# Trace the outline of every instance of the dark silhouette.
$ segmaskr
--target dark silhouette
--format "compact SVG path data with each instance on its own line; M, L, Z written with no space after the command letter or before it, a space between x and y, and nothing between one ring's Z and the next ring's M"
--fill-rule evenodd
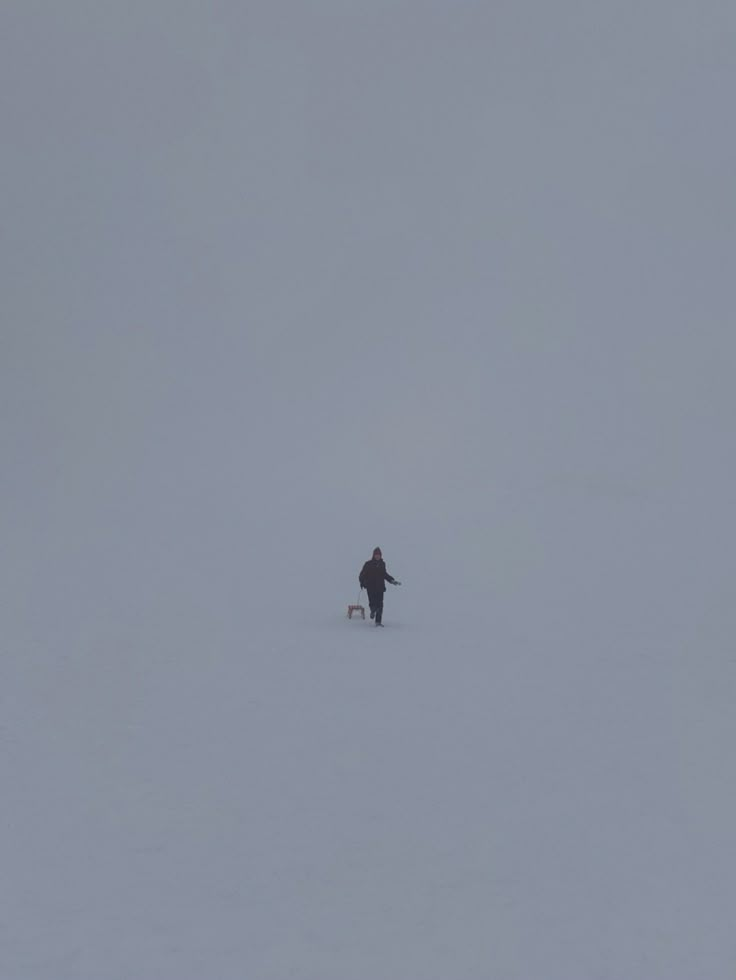
M402 584L389 574L382 556L381 548L374 549L372 558L364 564L359 576L360 588L365 588L368 594L371 619L375 619L375 626L382 626L383 601L386 589L385 582L389 582L394 585Z

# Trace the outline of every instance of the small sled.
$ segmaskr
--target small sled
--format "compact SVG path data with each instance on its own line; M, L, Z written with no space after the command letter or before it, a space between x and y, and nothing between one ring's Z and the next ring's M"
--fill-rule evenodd
M347 608L348 609L347 614L348 618L352 619L353 615L358 615L359 613L363 620L365 620L365 609L363 605L357 604L349 604Z

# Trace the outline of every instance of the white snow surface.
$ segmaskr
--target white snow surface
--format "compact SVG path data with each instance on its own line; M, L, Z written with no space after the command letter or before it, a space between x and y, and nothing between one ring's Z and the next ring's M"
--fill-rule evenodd
M733 260L736 244L733 178L734 4L654 0L609 4L521 2L149 2L10 2L0 10L0 79L3 144L0 355L0 980L731 980L736 974L736 676ZM387 591L384 630L345 614L358 595L358 570L377 544L402 586Z
M6 651L2 660L4 828L2 978L219 977L394 978L728 977L733 960L734 657L686 631L690 614L655 588L637 600L652 611L630 622L635 600L622 582L606 608L591 609L596 590L564 560L547 569L540 591L484 584L441 550L423 550L404 541L391 563L407 580L386 597L386 629L343 615L355 568L344 568L342 590L322 581L328 560L295 561L299 571L318 580L298 599L297 575L272 572L252 603L236 602L209 586L173 595L171 587L76 607Z

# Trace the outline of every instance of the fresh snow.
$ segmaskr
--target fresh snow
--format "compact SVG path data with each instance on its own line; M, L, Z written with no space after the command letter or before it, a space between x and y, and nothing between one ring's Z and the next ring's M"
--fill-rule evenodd
M659 608L632 627L627 589L592 614L582 572L569 584L550 574L548 588L532 597L523 589L488 590L453 585L452 556L405 548L394 562L407 583L386 596L387 630L344 616L339 589L305 602L277 602L264 584L259 608L225 604L215 589L177 597L163 590L126 609L126 595L98 608L85 604L7 649L2 660L4 837L2 978L244 977L273 978L537 978L645 976L651 980L696 976L726 978L733 953L733 832L734 658L727 650L678 638L689 617L659 606L661 588L642 600ZM435 561L443 568L442 602L432 593ZM354 568L345 568L345 597L363 556L356 547Z

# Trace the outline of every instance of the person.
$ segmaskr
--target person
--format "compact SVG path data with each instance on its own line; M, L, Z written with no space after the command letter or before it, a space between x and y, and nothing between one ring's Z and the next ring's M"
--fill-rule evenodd
M370 618L375 620L375 626L382 626L383 601L386 589L385 582L387 581L396 586L402 584L389 574L383 561L381 549L376 547L373 552L372 558L364 564L359 576L359 581L361 588L365 588L368 594L370 610Z

